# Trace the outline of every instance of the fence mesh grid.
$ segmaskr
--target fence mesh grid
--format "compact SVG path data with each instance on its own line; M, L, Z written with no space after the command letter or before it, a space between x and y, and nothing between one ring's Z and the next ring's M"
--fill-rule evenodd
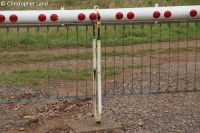
M199 21L193 22L154 23L124 24L116 24L102 25L101 30L102 52L102 89L105 96L120 95L132 95L155 94L173 92L200 91L199 72L199 37ZM5 26L0 28L1 37L0 44L1 49L0 58L0 89L2 93L0 93L0 102L7 102L23 100L37 101L42 99L51 98L83 98L92 97L92 48L93 26L89 25L77 25L73 26L67 25L65 26L17 26L11 27Z

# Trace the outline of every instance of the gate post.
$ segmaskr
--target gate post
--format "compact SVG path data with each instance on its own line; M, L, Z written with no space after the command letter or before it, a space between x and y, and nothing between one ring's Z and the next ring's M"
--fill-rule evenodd
M97 77L96 73L97 61L96 57L97 53L96 48L96 44L97 42L95 32L95 25L93 25L93 46L92 44L93 50L93 115L96 120L96 113L97 115L96 107L97 109L96 102L97 102L96 99L96 93L97 95L96 88L97 86L96 81Z
M97 29L97 38L96 40L95 29L95 25L93 28L93 96L94 94L93 101L93 113L95 120L95 122L99 124L101 123L102 107L102 96L101 79L101 43L100 36L101 18L99 12L100 11L97 11L97 21L96 25ZM94 8L98 10L98 8L98 6L97 6Z

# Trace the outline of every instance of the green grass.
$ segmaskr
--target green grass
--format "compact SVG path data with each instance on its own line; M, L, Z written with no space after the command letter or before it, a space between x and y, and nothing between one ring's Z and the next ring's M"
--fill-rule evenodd
M48 82L51 83L52 83L63 80L68 81L74 81L78 80L81 81L92 80L92 70L90 69L83 69L78 71L78 77L77 75L77 71L76 69L72 69L60 68L62 69L58 69L40 70L28 70L18 71L7 73L0 73L0 84L10 85L21 86L36 86L41 85ZM105 72L105 68L102 68L102 79L105 79L105 73L107 78L108 78L118 74L122 73L123 68L121 67L112 67L107 67L106 70L106 74ZM125 67L125 68L129 68L138 69L148 67L148 65L134 64L135 65Z
M86 58L86 54L84 53L82 54L64 54L60 55L48 54L41 54L34 56L29 55L31 54L26 54L19 56L17 55L19 54L12 54L14 55L7 54L1 55L0 58L0 63L3 64L22 64L20 63L24 64L34 62L45 62L54 61L69 60L73 60L77 59L81 60L92 59L92 53L88 53Z
M11 55L9 53L5 54L0 54L0 64L25 64L35 62L48 62L53 61L72 60L76 60L74 59L83 60L92 60L92 52L88 52L86 57L86 53L75 53L73 54L69 53L54 55L56 54L41 54L33 56L30 55L32 54L23 53L19 53ZM127 52L127 50L124 54L123 51L116 51L106 52L102 52L102 58L107 57L111 57L115 56L122 57L123 55L128 57L133 56L149 55L150 53L154 54L158 54L159 50L160 49L145 49L143 50L139 50L132 52ZM175 53L176 53L179 51L181 53L186 52L190 52L195 51L195 47L191 47L185 48L187 47L182 47L180 48L164 48L160 50L161 54ZM200 47L197 47L197 52L199 52L200 51Z
M44 84L46 82L56 82L62 80L72 81L79 80L79 81L92 80L92 73L91 69L85 69L79 70L78 75L77 77L77 73L76 69L71 69L61 68L63 69L58 69L40 70L32 70L28 71L28 70L12 72L10 73L1 73L0 76L0 84L12 85L21 86L28 86L26 85L32 86ZM115 74L118 74L121 70L118 68L116 68L115 72L113 68L107 68L106 74L108 78L109 77ZM104 71L102 73L102 77L106 77L104 75ZM101 69L103 70L105 69Z
M68 33L66 28L62 27L57 30L57 28L50 28L49 32L44 28L40 29L39 32L33 28L28 31L25 29L20 29L18 33L16 29L10 29L8 30L4 29L0 29L1 38L0 43L0 51L16 51L39 50L51 48L74 48L78 46L81 47L92 47L92 27L88 27L88 31L86 31L86 27L79 27L77 35L77 31L75 27L70 27ZM133 29L132 26L125 26L125 28L122 26L117 26L116 30L114 30L113 26L107 26L106 31L103 25L101 34L102 46L111 46L130 45L134 45L144 43L150 43L152 38L152 42L167 41L169 40L169 31L170 33L170 37L171 41L177 41L179 33L180 40L186 40L187 34L189 39L196 39L196 31L199 39L200 30L195 29L200 29L200 25L195 25L194 23L190 23L188 28L188 35L187 33L187 23L181 23L178 31L177 24L171 24L170 28L167 24L163 24L160 29L158 24L154 24L151 34L151 28L149 24L145 24L143 31L140 25L135 25ZM161 31L161 36L159 35Z

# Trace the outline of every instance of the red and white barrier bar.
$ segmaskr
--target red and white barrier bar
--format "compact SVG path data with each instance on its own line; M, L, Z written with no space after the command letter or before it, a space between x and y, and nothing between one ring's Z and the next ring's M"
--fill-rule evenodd
M181 20L185 20L200 19L200 5L196 5L198 6L184 6L162 7L156 7L134 8L128 8L106 9L98 9L100 14L102 23L105 22L114 22L135 21L162 21ZM96 9L91 9L87 10L37 10L15 11L0 11L0 24L10 24L14 23L19 24L41 24L46 23L44 24L59 23L85 23L92 22L96 20Z

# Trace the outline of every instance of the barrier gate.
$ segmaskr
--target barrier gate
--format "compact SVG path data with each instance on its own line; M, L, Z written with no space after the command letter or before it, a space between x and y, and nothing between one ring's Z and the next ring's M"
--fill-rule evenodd
M94 9L84 10L41 10L19 11L0 11L1 53L0 77L1 103L23 101L32 101L45 100L51 98L65 99L68 98L93 98L93 114L97 123L101 122L102 106L102 96L144 95L165 93L199 91L199 60L198 56L199 52L199 32L200 6L150 7L138 8L100 9L96 5Z

